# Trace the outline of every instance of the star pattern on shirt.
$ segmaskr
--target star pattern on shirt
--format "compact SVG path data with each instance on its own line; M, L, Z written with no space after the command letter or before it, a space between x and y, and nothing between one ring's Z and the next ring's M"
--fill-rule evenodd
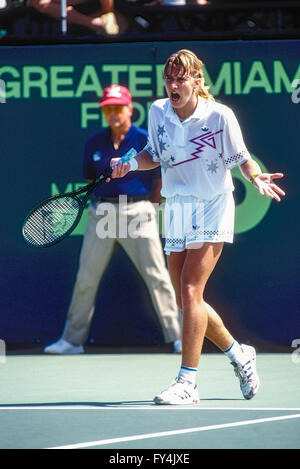
M173 168L169 161L170 160L162 159L161 159L160 163L161 167L164 171L166 174L167 169L169 169Z
M159 146L160 152L166 151L167 150L166 145L168 143L164 142L162 141L164 140L159 139Z
M216 163L212 161L208 166L207 164L207 170L210 172L212 173L210 174L217 173L218 166L217 163Z
M158 125L157 130L157 136L159 148L160 153L162 153L165 151L167 151L167 149L169 146L167 143L168 136L166 132L165 127L164 125ZM165 142L164 140L164 135L166 140Z
M157 134L158 138L161 137L163 138L165 132L165 128L164 125L160 126L161 125L158 125Z

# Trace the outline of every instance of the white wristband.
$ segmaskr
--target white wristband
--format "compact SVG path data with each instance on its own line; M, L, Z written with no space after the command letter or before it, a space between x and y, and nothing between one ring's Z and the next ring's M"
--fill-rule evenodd
M129 171L134 171L138 169L138 163L137 161L134 157L130 159L129 164L130 162L130 167Z

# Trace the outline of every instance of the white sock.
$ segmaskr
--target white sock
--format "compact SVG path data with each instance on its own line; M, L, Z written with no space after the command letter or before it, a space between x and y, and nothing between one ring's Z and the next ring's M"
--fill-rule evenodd
M178 376L179 379L180 377L194 384L196 384L197 369L181 366Z
M241 361L241 359L243 352L240 345L237 341L234 340L232 344L227 350L223 351L226 356L228 357L231 362Z

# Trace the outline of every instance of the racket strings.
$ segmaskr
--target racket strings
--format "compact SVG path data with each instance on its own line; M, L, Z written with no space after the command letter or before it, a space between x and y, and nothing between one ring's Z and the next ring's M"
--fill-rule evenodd
M48 201L41 205L30 214L27 219L23 229L23 235L28 243L33 246L44 246L55 242L66 234L73 225L77 218L80 208L79 201L72 197L61 197L56 199Z

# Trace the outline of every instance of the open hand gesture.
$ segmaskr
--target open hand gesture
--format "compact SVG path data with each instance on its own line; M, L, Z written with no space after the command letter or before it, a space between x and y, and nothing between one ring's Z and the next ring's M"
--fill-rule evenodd
M261 195L265 195L270 198L274 199L279 202L282 199L278 196L284 196L285 192L276 184L274 182L275 179L279 179L285 176L281 173L272 173L274 174L267 173L263 173L255 177L253 181L253 185L258 189Z

